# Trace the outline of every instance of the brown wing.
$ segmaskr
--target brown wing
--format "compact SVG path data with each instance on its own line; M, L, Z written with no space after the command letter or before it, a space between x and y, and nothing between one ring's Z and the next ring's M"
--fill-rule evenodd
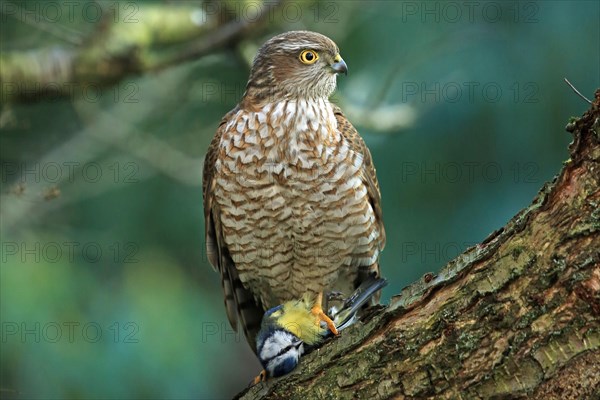
M378 228L380 233L378 245L380 252L385 247L386 237L382 218L381 197L379 186L376 175L376 171L374 166L370 152L361 136L344 115L339 107L333 105L334 112L338 125L338 129L343 136L348 140L353 151L362 154L364 163L363 174L363 180L367 188L367 192L371 206L374 211ZM375 264L364 269L359 270L359 275L355 286L358 286L372 274L378 277L380 274L379 265L377 261Z
M203 200L205 223L205 236L207 256L210 263L220 274L226 310L228 319L233 329L237 331L238 315L246 337L252 349L256 353L256 344L255 339L260 327L261 320L265 310L255 299L252 293L244 287L238 275L237 270L222 235L219 207L214 201L213 194L215 182L214 178L215 166L219 152L220 139L230 118L239 110L235 108L223 117L205 156L203 172Z

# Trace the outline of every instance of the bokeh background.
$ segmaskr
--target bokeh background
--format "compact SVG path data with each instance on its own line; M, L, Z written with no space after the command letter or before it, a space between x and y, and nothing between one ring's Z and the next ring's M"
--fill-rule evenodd
M600 3L596 1L453 2L419 1L270 2L132 1L2 1L0 19L2 104L0 109L1 203L1 397L23 399L75 398L102 399L120 398L203 399L229 398L241 390L260 369L242 336L232 331L226 319L218 276L209 265L204 250L201 180L202 157L222 115L234 106L242 94L253 55L261 42L279 32L305 28L326 34L336 41L349 68L348 77L340 77L333 100L341 105L371 148L380 181L388 244L381 258L382 270L391 283L384 291L384 301L426 272L439 270L445 263L498 228L529 203L545 182L551 180L568 156L569 134L563 130L571 116L579 116L588 106L562 81L565 76L589 98L600 84ZM215 36L238 23L248 25L242 34L215 44ZM76 65L76 77L55 78L67 65ZM169 22L172 28L144 29ZM188 29L180 38L173 26ZM258 12L269 12L256 24Z

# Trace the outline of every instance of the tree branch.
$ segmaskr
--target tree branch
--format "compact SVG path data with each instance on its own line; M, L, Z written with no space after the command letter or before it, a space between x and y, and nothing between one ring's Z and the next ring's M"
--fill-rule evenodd
M182 184L193 186L201 184L203 158L190 157L166 143L145 133L136 127L141 125L155 110L154 103L139 104L134 118L123 116L129 110L114 106L105 111L94 110L93 119L72 137L51 150L35 163L5 163L4 178L20 177L13 187L0 193L3 214L0 233L6 234L43 219L42 215L80 201L85 198L97 196L102 193L120 188L128 181L123 175L118 179L111 175L111 165L129 165L135 169L133 183L140 182L153 176L158 172ZM45 179L24 179L21 169L39 170L49 165L59 165L65 168L69 164L74 165L72 173L61 173L57 179L50 183ZM103 165L104 178L91 185L86 185L80 170L91 164ZM103 158L102 154L109 148L114 148L132 156L123 160ZM48 192L53 192L58 195L47 197ZM140 168L140 163L150 168Z
M156 71L207 55L239 39L264 21L281 2L273 0L261 5L258 15L240 16L228 21L218 9L208 13L204 9L186 4L176 6L168 5L141 5L128 14L115 17L114 13L105 12L101 21L88 39L72 38L75 45L35 49L26 51L5 51L0 56L0 98L4 101L24 101L37 100L48 97L72 96L75 88L92 84L96 87L110 86L128 76ZM6 15L18 18L22 15L18 5L9 2L2 10ZM50 26L63 37L64 33L55 24ZM36 24L37 28L47 30L47 24ZM22 22L31 23L25 17Z
M552 183L545 184L530 206L520 212L503 227L444 267L438 275L428 274L393 298L389 306L376 308L358 324L303 358L297 371L287 376L259 384L239 394L240 399L395 398L443 398L447 399L504 398L580 399L600 397L600 88L590 110L567 126L574 138L570 148L570 158Z

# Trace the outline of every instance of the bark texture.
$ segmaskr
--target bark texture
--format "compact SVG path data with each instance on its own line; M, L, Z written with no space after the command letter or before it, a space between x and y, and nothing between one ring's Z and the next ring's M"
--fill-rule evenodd
M600 398L600 88L590 110L567 125L574 138L569 148L570 156L553 182L545 185L530 205L480 244L471 248L443 268L437 275L428 274L393 298L390 305L372 310L362 321L302 359L298 370L285 377L256 385L238 396L243 399L374 399L385 398L408 399L475 399L479 398L578 399Z

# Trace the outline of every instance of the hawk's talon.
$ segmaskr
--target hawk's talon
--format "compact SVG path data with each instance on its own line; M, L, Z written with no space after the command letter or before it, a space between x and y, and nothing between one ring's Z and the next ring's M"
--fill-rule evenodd
M267 375L266 370L263 369L258 376L255 377L253 381L253 385L255 385L261 382L265 382L267 379Z
M319 293L316 299L315 304L311 309L311 313L317 317L319 321L325 322L330 331L335 335L338 335L339 333L334 323L330 317L325 314L322 308L322 301L323 293Z

